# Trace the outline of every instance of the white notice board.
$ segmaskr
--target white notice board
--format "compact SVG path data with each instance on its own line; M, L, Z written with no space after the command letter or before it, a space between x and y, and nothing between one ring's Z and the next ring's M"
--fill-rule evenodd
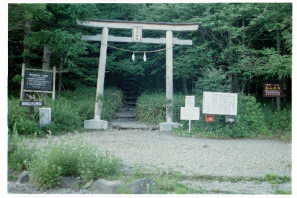
M198 107L190 107L192 108L185 107L181 107L180 115L180 119L183 120L199 120L200 116L200 108Z
M238 94L234 93L211 92L210 92L203 92L203 114L208 114L227 115L237 115L237 114Z

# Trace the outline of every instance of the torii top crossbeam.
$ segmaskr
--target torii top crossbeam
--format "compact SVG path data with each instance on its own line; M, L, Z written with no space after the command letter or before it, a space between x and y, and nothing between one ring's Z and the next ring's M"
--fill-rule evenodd
M125 29L133 29L134 27L138 27L143 29L144 30L161 30L165 31L169 30L174 31L193 31L198 30L199 27L201 23L180 23L160 22L147 22L133 21L113 20L92 19L90 19L86 21L79 21L78 19L77 23L80 25L92 27L99 27L104 28L104 27L108 28Z

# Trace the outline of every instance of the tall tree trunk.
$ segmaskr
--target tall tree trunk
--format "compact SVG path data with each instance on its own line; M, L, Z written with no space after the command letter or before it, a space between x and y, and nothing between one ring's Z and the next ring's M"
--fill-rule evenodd
M27 64L28 66L29 62L27 55L28 51L28 47L26 43L25 44L25 39L28 37L31 32L31 21L29 20L27 20L24 25L24 33L23 48L23 64L24 62L26 66Z
M43 61L42 69L45 70L49 70L50 68L50 67L51 51L50 46L47 44L44 45Z
M280 44L281 46L281 41L279 28L277 28L276 33L277 50L279 54L281 53ZM280 97L277 97L276 99L277 107L277 111L280 111L281 109L281 102ZM279 77L278 79L281 84L281 80Z
M188 95L187 82L187 80L184 76L182 79L183 91L185 95Z
M63 64L63 60L61 57L60 66L59 80L58 89L58 97L60 97L61 90L62 84L62 72Z
M44 47L43 60L42 69L45 70L49 70L50 68L51 51L50 46L47 44L45 44ZM47 95L46 93L42 93L41 96L42 97L45 102L46 100L44 99L48 96Z

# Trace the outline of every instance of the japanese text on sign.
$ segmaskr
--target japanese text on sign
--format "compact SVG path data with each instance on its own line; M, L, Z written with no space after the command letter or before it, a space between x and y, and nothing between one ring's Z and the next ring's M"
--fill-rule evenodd
M52 73L48 72L37 72L25 71L24 84L24 89L35 90L51 91L52 89L52 79L53 81Z
M142 28L138 27L134 27L133 30L133 41L141 41L142 37Z
M281 85L280 83L264 83L264 86L263 97L280 97L282 96L282 92Z
M208 114L227 115L237 115L238 94L231 93L211 92L203 92L203 114Z

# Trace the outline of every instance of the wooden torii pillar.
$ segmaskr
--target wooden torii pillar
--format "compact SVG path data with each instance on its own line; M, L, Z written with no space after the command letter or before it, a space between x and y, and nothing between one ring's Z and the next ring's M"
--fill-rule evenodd
M174 128L182 126L181 124L175 123L173 121L173 45L192 45L192 40L181 40L173 37L173 31L193 31L198 30L200 23L176 23L154 22L123 21L117 20L109 20L91 19L93 20L81 21L77 21L78 26L79 25L91 27L103 28L102 35L89 36L85 35L81 36L83 40L94 41L101 41L99 65L97 83L96 99L95 106L94 119L84 121L84 127L90 129L107 129L108 123L107 121L101 120L101 115L103 106L102 99L104 91L104 83L106 62L107 44L109 42L135 42L159 44L166 44L166 122L160 123L160 131L170 131ZM132 29L132 37L119 37L108 35L108 31L110 28L119 29ZM166 38L142 38L142 30L149 30L166 31Z

